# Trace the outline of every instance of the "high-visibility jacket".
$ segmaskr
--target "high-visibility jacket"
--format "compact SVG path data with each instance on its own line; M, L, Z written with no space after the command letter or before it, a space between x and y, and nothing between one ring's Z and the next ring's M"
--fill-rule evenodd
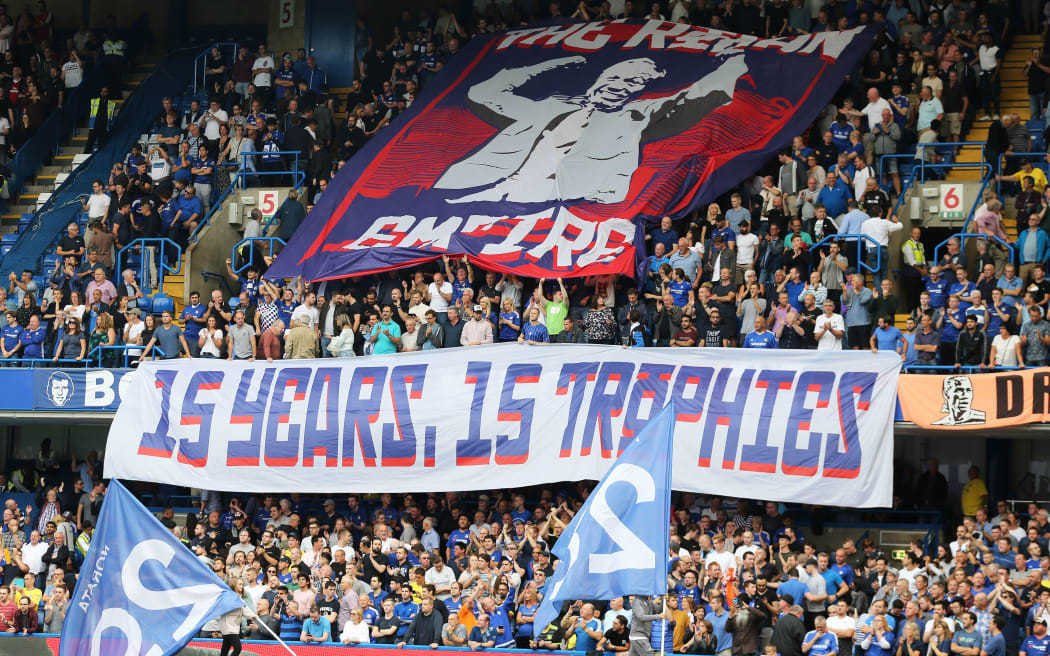
M97 97L92 99L90 103L89 122L89 129L94 129L95 125L96 117L102 101L101 97ZM117 111L117 105L115 101L111 100L107 100L106 112L107 114L107 129L113 124Z

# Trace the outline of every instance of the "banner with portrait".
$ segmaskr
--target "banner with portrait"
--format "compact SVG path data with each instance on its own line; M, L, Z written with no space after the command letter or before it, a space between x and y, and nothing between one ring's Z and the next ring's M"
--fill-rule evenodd
M938 430L964 430L991 429L1050 421L1050 368L1041 367L1023 370L974 374L928 375L900 375L899 380L900 420L911 422L921 427Z
M474 37L464 50L451 59L404 113L381 130L336 176L270 270L270 275L318 281L412 266L448 254L466 254L484 268L531 277L633 274L644 259L645 222L685 216L751 174L810 125L867 50L876 31L871 27L766 39L677 23L631 19L529 27Z

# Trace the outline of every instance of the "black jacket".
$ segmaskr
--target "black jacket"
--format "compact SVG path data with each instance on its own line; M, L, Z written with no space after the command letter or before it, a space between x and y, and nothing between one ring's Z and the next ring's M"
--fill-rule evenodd
M800 619L789 613L779 620L774 628L770 643L775 645L780 656L802 656L801 646L806 633L804 625Z

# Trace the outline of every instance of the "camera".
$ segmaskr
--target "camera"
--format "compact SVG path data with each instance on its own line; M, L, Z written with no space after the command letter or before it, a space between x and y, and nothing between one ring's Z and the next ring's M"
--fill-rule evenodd
M973 535L971 537L975 540L979 540L982 538L982 534L979 530L975 530L972 534Z

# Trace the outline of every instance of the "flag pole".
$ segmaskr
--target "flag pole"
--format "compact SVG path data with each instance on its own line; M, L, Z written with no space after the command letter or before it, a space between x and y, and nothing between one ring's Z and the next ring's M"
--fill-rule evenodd
M258 624L264 628L279 644L293 656L298 656L277 634L273 632L271 628L255 613L254 617L258 620ZM243 604L245 608L248 608L247 604Z

